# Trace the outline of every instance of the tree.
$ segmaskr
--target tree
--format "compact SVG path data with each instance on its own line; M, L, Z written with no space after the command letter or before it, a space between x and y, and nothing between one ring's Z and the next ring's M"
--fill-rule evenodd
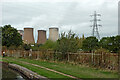
M82 47L83 50L86 51L90 51L88 52L95 51L96 48L97 50L98 44L98 39L95 37L91 36L89 37L88 37L84 40L82 44L83 44Z
M22 45L22 37L21 36L15 28L11 27L11 25L6 25L2 27L2 46L8 46L6 47L13 46L17 46Z
M82 48L82 44L85 39L84 35L83 33L82 38L79 39L79 44L78 42L79 45L80 50Z
M119 51L120 47L120 36L115 36L117 37L111 36L113 37L105 37L101 39L99 43L102 48L109 50L109 52L115 52L115 53Z
M65 35L65 32L61 34L61 38L57 41L58 43L58 49L57 47L58 51L59 51L63 53L70 52L77 52L79 48L78 42L79 44L79 39L76 35L76 34L71 32L70 30L67 35L66 33Z
M114 37L110 37L109 42L108 50L111 52L114 52L115 53L119 51L120 47L120 36L115 36L117 37L112 36Z
M119 35L117 36L116 36L114 40L114 44L115 46L114 45L115 51L115 52L119 52L120 50L120 35Z
M104 37L100 40L99 45L101 48L108 49L108 48L110 44L109 42L110 38L108 37Z

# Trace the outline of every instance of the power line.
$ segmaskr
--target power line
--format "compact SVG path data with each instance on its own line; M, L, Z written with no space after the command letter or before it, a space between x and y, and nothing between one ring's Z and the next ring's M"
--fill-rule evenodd
M94 23L90 26L93 27L92 34L92 36L94 36L100 40L100 34L99 36L98 26L103 26L99 24L98 25L98 21L102 21L99 19L98 20L98 16L101 16L101 14L97 14L95 10L93 15L89 15L94 18L92 19L94 20L89 20Z

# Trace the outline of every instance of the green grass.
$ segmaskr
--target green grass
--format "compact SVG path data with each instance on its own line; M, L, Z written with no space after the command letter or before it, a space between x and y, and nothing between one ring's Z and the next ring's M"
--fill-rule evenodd
M17 58L16 60L21 61L23 61L35 64L46 67L52 69L56 70L57 71L62 72L66 74L67 74L80 78L118 78L118 76L117 72L113 72L100 70L94 69L90 67L81 66L77 65L66 64L62 63L57 63L44 61L36 60L25 59L21 58ZM13 58L8 58L7 56L7 59L11 59Z
M2 61L2 56L0 56L0 61Z
M56 79L55 80L57 79L55 78L70 78L65 76L64 76L57 73L53 72L43 69L40 68L29 64L25 64L21 63L16 60L16 61L11 59L5 60L7 59L3 59L3 61L11 63L17 64L26 68L30 70L39 74L40 75L44 76L48 78L54 78L52 80Z

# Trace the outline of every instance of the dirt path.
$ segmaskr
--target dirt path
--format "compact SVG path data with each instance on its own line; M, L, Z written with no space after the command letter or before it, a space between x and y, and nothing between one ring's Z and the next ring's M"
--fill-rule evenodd
M22 61L18 61L25 64L29 64L43 69L57 73L71 78L78 80L83 80L76 77L66 74L63 73L55 70L51 69L38 65L26 62ZM14 60L16 59L11 59Z

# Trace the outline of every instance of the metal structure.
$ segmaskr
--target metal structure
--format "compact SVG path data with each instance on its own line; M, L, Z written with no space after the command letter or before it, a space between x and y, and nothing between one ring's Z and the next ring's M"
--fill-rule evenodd
M120 0L118 3L118 36L120 36ZM118 53L118 68L119 66L118 71L120 75L120 53ZM120 77L120 76L119 75L119 77Z
M33 33L33 28L24 28L24 39L23 39L26 44L34 44L35 43Z
M24 35L24 31L22 30L18 30L18 34L19 32L22 38L23 41Z
M93 27L92 36L94 36L100 40L100 34L99 36L98 26L102 26L103 25L99 25L98 22L98 21L102 21L100 19L96 19L99 17L97 16L101 16L101 14L97 14L95 10L94 13L94 14L89 16L94 17L94 19L90 21L93 22L93 25L90 26Z
M46 31L44 30L38 30L38 35L37 44L44 44L46 41Z
M53 28L49 28L49 39L53 41L55 41L59 39L59 29L54 27Z

